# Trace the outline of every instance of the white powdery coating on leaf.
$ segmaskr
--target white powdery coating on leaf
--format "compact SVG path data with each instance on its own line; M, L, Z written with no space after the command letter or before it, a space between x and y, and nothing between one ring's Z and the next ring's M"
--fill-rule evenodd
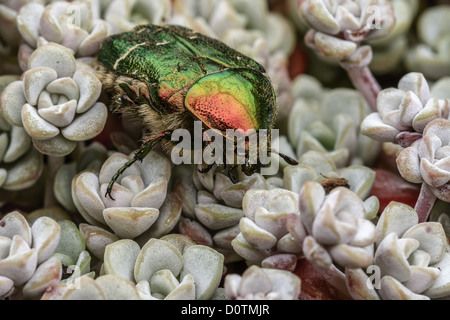
M187 248L183 255L184 261L183 269L181 273L181 278L188 274L192 275L195 281L196 289L196 299L201 300L205 300L211 298L220 283L222 275L224 258L223 255L211 248L199 245L194 245Z
M38 67L48 67L53 69L57 72L58 78L69 77L73 76L76 70L76 61L73 55L70 50L58 44L54 43L49 43L45 45L40 47L35 51L33 53L29 59L28 64L28 68L31 69Z

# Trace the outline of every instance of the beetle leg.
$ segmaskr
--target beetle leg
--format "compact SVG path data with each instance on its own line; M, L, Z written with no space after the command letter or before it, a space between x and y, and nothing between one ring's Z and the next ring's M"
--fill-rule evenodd
M198 172L203 174L207 173L213 168L214 164L210 164L208 165L204 168L198 169Z
M232 166L228 166L227 174L230 179L234 185L235 184L237 183L237 182L236 178L232 172L234 169L238 167L238 165L234 165Z
M133 159L124 164L114 175L111 179L106 190L105 197L109 196L112 200L116 200L111 196L112 189L114 184L123 172L130 167L137 161L142 161L147 156L154 146L164 138L172 134L172 131L166 131L150 138L145 141L141 148L136 151Z
M210 146L212 142L211 138L205 130L202 134L203 138L203 150L205 150ZM214 164L213 162L212 164L208 164L206 167L198 169L198 172L203 174L207 173L213 168ZM213 154L212 150L211 153L212 154Z

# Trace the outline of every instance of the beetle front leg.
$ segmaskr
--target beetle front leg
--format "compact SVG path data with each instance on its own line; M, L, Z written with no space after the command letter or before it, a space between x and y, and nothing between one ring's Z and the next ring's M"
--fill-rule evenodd
M114 175L111 179L108 185L107 190L105 194L105 198L109 196L112 200L115 200L111 194L113 186L117 180L123 172L130 167L137 161L141 161L142 162L144 158L148 155L155 145L163 139L166 138L172 134L172 131L166 131L150 138L145 141L141 148L136 151L133 159L124 164Z
M198 172L202 174L208 173L212 168L213 168L214 164L208 164L206 167L202 168L198 168Z
M108 196L114 201L115 201L111 194L113 186L117 180L124 171L128 168L132 166L135 162L139 160L136 156L131 160L129 161L116 172L111 179L108 185L107 190L105 194L105 197L109 197Z
M238 167L240 165L228 165L227 168L227 174L232 183L235 184L237 183L237 180L232 171Z

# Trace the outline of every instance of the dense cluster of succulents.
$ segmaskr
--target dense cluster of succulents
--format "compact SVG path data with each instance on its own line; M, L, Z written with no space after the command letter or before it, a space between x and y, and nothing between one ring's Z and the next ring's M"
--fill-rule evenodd
M365 268L371 263L375 238L375 226L371 221L366 219L367 211L364 202L352 191L343 187L335 188L327 195L323 186L316 182L307 181L300 192L300 215L290 215L287 226L291 234L298 242L302 246L302 250L307 259L320 266L329 267L333 261L346 268Z
M296 265L297 255L302 251L295 240L288 232L286 225L286 221L288 214L294 214L298 213L298 194L281 188L276 188L271 190L265 190L257 189L248 191L243 200L243 209L245 217L241 219L239 224L240 232L231 243L234 250L251 264L260 264L264 267L294 271Z
M293 80L292 91L295 101L288 120L288 136L290 144L294 147L297 158L311 150L327 153L339 168L354 164L373 165L379 150L379 143L360 133L360 126L365 117L370 114L370 109L363 97L355 90L342 88L330 90L326 90L315 78L308 75L300 75Z
M20 34L26 43L21 46L20 50L25 58L27 52L32 52L34 48L39 47L49 42L60 44L69 49L78 57L89 57L95 54L103 41L110 33L111 28L107 22L94 16L96 12L91 7L95 4L82 1L76 1L70 2L58 1L45 6L39 3L30 3L23 6L19 11L17 17L17 27Z
M159 239L151 238L141 249L137 243L131 240L122 240L114 242L106 247L104 258L104 272L108 275L115 275L132 282L137 283L136 287L142 299L154 300L155 299L180 300L209 299L213 297L221 281L223 265L223 256L214 249L204 246L195 244L190 238L180 235L170 235Z
M373 52L373 58L369 68L376 74L389 74L389 72L401 69L402 64L406 58L409 46L409 32L419 9L419 0L391 0L396 20L395 25L389 34L382 38L368 41L372 48Z
M0 299L87 300L221 300L291 300L319 295L324 282L338 298L363 300L444 299L450 298L450 124L449 5L420 5L419 0L296 0L282 1L252 0L72 0L2 0L0 4L0 209ZM277 96L277 116L275 126L282 133L272 141L271 161L280 167L274 175L245 175L241 167L173 165L165 147L152 149L142 160L136 162L140 140L149 133L131 121L125 111L121 120L107 112L111 101L98 75L96 56L106 38L144 24L179 24L219 40L260 63L271 79ZM382 206L372 188L377 182L379 160L389 152L388 166L399 178L422 187L414 208L397 200L394 193L390 202ZM289 70L303 51L316 54L321 67L299 75ZM334 78L338 65L345 70L355 89L346 88L346 80L322 83L317 79ZM299 161L292 165L280 152ZM117 99L128 104L130 98L125 94ZM177 65L174 73L189 66ZM373 74L382 75L380 84Z
M426 79L421 73L410 73L401 78L398 85L398 89L394 88L386 89L379 93L377 101L378 111L366 117L361 126L362 132L368 136L380 141L398 144L400 151L397 157L397 166L402 177L409 182L422 184L422 189L420 197L415 207L420 217L421 222L426 221L436 198L449 202L448 192L450 177L447 164L450 158L448 154L450 115L449 100L446 95L442 96L441 89L436 90L437 97L433 97ZM446 81L441 82L446 86Z
M388 300L411 299L434 299L448 296L449 284L450 279L448 273L449 266L448 261L450 257L447 248L447 237L440 223L432 222L418 223L418 215L412 208L400 203L392 202L383 212L376 227L376 246L373 263L379 268L380 273L372 286L367 286L368 276L362 269L346 269L347 280L351 296L356 299L383 299Z
M48 288L63 283L70 284L82 275L92 276L90 263L91 259L89 254L85 249L84 239L73 222L66 220L57 221L45 215L31 214L27 218L35 217L32 222L27 221L23 215L15 211L4 216L0 223L1 252L0 259L1 298L8 298L39 299Z
M243 202L246 193L250 190L267 190L270 186L270 180L265 178L260 174L255 174L249 177L242 176L240 181L234 184L231 181L229 177L220 172L220 168L216 167L211 170L207 173L201 173L195 168L193 174L188 176L184 176L177 180L174 187L174 191L178 196L182 203L182 215L178 225L178 229L181 233L190 237L198 244L214 247L225 256L225 261L230 262L243 259L233 249L231 241L239 234L240 228L240 221L244 217Z
M411 71L415 71L423 73L427 78L436 80L449 75L450 69L450 64L447 58L449 53L449 45L450 37L449 26L450 8L447 4L426 9L420 17L417 24L419 41L406 56L406 62L407 68Z
M60 261L52 256L58 244L60 237L60 227L55 221L47 217L43 217L35 221L31 228L25 218L18 212L11 212L0 221L1 247L0 274L1 280L1 293L2 297L7 297L12 294L15 287L20 288L23 286L21 294L25 297L39 297L45 291L48 286L58 283L62 272L62 265Z

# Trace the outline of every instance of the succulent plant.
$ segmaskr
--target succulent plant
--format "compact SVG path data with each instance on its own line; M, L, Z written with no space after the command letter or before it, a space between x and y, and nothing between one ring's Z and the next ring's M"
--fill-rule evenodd
M13 212L0 217L0 299L77 299L90 300L231 299L235 300L335 298L350 299L448 299L450 295L450 260L448 240L450 234L449 161L450 131L449 6L441 0L432 5L414 0L280 0L0 0L0 208ZM239 169L233 171L237 184L219 166L207 171L194 165L172 166L168 158L155 150L119 174L109 199L105 195L112 177L132 158L142 136L142 128L123 114L121 120L106 115L108 99L92 68L102 42L107 36L147 24L180 24L217 39L259 62L269 75L277 95L277 118L274 126L282 135L272 139L272 164L280 165L276 175L246 175ZM406 201L392 185L395 195L378 195L388 183L380 166L398 170L403 185L421 184L420 194L414 207L419 188ZM299 165L288 165L276 152L298 159ZM357 91L346 88L349 82L338 66L344 69ZM299 77L298 63L305 65ZM386 89L400 79L397 88ZM404 69L412 72L401 77ZM377 80L372 73L383 75Z
M160 24L164 21L169 19L172 6L170 1L164 0L153 1L133 0L113 0L107 2L102 9L103 15L102 15L105 20L112 28L112 33L118 33L131 30L134 27L139 24Z
M69 49L78 57L87 57L95 55L104 39L111 33L111 28L107 22L99 18L94 4L84 1L74 1L70 2L62 1L57 1L45 6L39 3L33 2L27 4L20 9L17 16L17 26L20 33L26 44L21 47L21 52L29 52L38 47L49 42L60 44Z
M159 239L150 239L141 249L136 242L129 240L120 240L108 245L105 250L103 271L108 275L118 276L132 283L137 283L136 287L141 298L147 300L163 299L170 300L181 300L210 299L218 288L222 276L223 262L223 256L212 248L195 244L191 239L185 236L173 234Z
M338 169L332 159L324 153L315 151L309 151L299 158L299 165L286 167L284 170L284 188L285 188L298 194L306 181L315 181L322 184L330 190L338 186L345 186L358 195L361 199L366 200L369 196L372 187L375 180L375 172L368 167L355 165Z
M388 74L391 72L396 72L403 69L406 56L410 49L408 36L410 35L410 31L413 24L419 8L419 0L391 0L395 16L396 21L395 25L389 34L382 38L368 41L373 50L373 58L370 64L370 69L377 74Z
M377 101L378 113L373 113L366 117L362 123L361 128L362 133L374 139L385 142L392 142L400 145L404 147L409 147L412 143L421 138L426 125L435 119L440 118L448 118L450 112L448 99L433 98L428 83L422 73L410 73L401 78L398 85L398 89L394 88L386 89L380 92Z
M75 214L77 210L72 198L72 181L75 175L85 170L99 170L108 157L108 151L104 145L95 141L87 146L79 145L75 151L70 155L72 161L66 161L66 163L62 164L55 175L55 178L53 188L53 192L59 204L60 204L68 211Z
M244 215L242 205L245 194L252 189L266 189L270 188L270 180L265 178L259 174L255 174L249 177L240 174L240 181L234 184L231 181L227 176L220 172L220 168L216 167L206 173L201 173L195 169L192 177L184 176L175 183L174 191L179 197L182 203L182 216L178 225L178 229L181 233L190 237L197 243L215 248L225 256L225 261L230 262L243 259L232 249L231 241L238 235L240 229L239 224L241 219Z
M281 188L276 189L268 190L255 189L247 191L243 200L243 209L245 217L241 218L239 225L241 231L231 243L234 250L247 261L248 264L257 264L267 268L273 268L292 271L296 268L297 254L301 253L301 248L286 228L286 219L289 214L298 214L299 210L298 203L298 194Z
M448 194L448 175L445 164L448 158L446 151L448 147L448 118L450 114L449 99L445 98L446 93L442 93L441 86L446 87L446 81L440 82L436 94L440 97L444 96L444 98L433 98L426 80L421 73L409 73L401 79L397 89L392 88L381 91L377 101L378 113L373 113L364 120L361 126L362 133L377 140L395 143L406 149L401 151L397 158L397 166L403 178L414 183L422 183L422 190L415 207L421 222L425 222L437 197L445 201L449 201Z
M317 80L308 75L301 75L294 79L291 91L296 99L289 116L288 127L288 138L296 153L298 159L306 152L312 150L326 153L332 158L338 167L344 167L352 164L365 165L373 165L380 148L380 144L368 138L360 133L360 125L364 118L370 113L370 109L364 99L357 91L350 89L343 89L325 90Z
M395 25L395 16L391 2L386 0L356 1L343 1L301 0L298 5L299 14L303 21L312 28L305 34L305 43L325 57L340 62L355 86L363 95L373 110L376 110L376 99L380 86L372 74L368 66L372 60L372 48L368 45L360 45L364 41L378 39L388 35Z
M142 300L135 285L131 282L118 276L110 275L106 275L93 279L87 275L84 275L74 280L72 283L60 283L49 288L42 297L42 300Z
M376 272L375 277L370 277L361 269L346 269L346 275L349 291L354 299L415 300L444 298L450 296L450 278L449 274L450 262L450 256L447 249L447 238L441 223L431 222L418 223L419 218L416 212L410 207L401 203L393 202L383 211L376 228L376 235L377 241L372 270Z
M417 30L420 42L408 52L406 59L406 65L409 70L423 73L427 78L435 80L450 74L450 64L448 58L450 51L450 6L447 4L426 9L421 15L417 24Z
M118 180L111 191L116 200L105 197L106 189L112 177L122 165L131 159L125 155L120 153L112 154L103 165L99 173L88 170L83 171L75 176L72 181L72 197L76 207L84 219L93 226L110 228L118 237L132 239L140 236L149 238L153 236L160 237L173 229L178 220L181 210L181 204L176 196L168 193L167 188L171 172L170 163L167 157L153 150L141 163L131 166Z
M6 121L0 113L0 189L16 191L25 189L31 186L38 180L42 173L43 169L43 156L33 148L30 137L22 127L12 125ZM18 77L12 76L0 76L0 95L7 85L18 80ZM5 201L5 198L0 201Z
M6 214L0 221L0 297L4 298L9 296L28 299L35 298L39 298L44 292L46 288L59 282L62 274L62 265L59 259L52 256L60 240L60 227L53 219L46 217L42 217L36 220L31 227L23 215L16 211Z
M261 268L254 265L245 270L242 275L234 274L229 274L225 277L224 286L226 294L230 299L237 300L297 300L301 290L301 280L291 272L266 268Z
M328 269L332 263L349 268L357 268L366 267L371 264L375 239L375 226L367 217L366 205L353 191L343 187L338 187L330 191L328 195L322 185L313 181L306 181L299 194L300 214L290 214L287 221L287 227L291 235L302 248L303 253L307 259L315 265Z
M450 172L446 163L450 163L450 156L449 152L450 144L450 120L442 119L436 119L427 124L423 132L423 138L417 141L400 153L397 158L397 165L400 173L405 180L415 183L422 183L426 184L437 198L450 203Z
M42 46L33 53L28 62L28 70L24 73L22 81L14 81L6 87L1 96L0 110L4 118L12 125L24 128L31 138L36 149L44 154L55 156L64 156L72 152L79 141L85 141L93 138L102 131L106 122L107 114L106 106L97 100L100 95L102 86L99 80L89 71L78 69L75 59L69 49L54 43L49 43Z
M299 1L299 12L302 19L312 28L307 36L323 54L340 59L345 58L354 53L357 47L355 44L365 40L376 39L387 35L395 25L395 18L392 5L389 1L384 0L360 1L332 1L310 0ZM338 39L341 34L344 39Z

